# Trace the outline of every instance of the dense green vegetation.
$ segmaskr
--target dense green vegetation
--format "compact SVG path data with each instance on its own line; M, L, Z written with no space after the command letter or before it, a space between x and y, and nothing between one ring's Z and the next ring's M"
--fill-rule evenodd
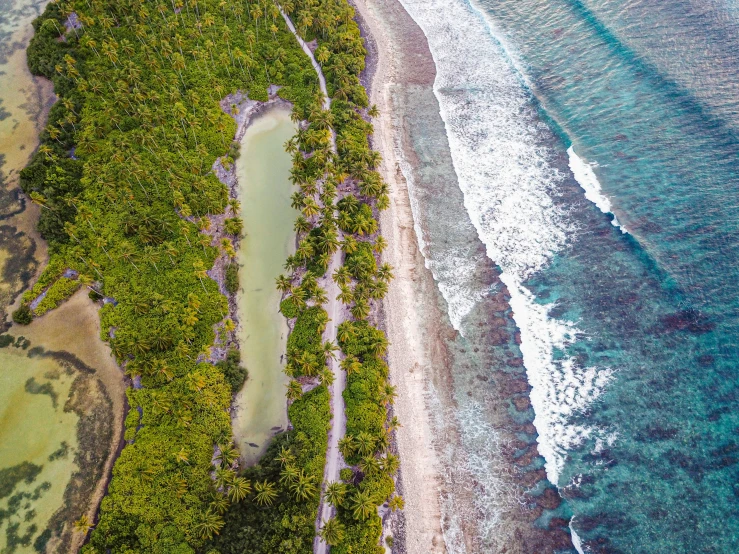
M28 52L30 70L53 80L59 100L52 110L39 150L22 176L22 188L43 210L39 228L50 245L52 260L15 317L25 321L54 307L84 282L111 300L101 309L102 335L129 376L140 379L142 387L128 392L131 413L126 421L126 446L115 466L113 478L85 552L196 552L223 526L224 503L243 501L252 484L236 475L228 413L232 386L243 378L232 358L218 365L208 362L217 327L221 336L228 333L224 321L228 305L206 272L219 256L232 257L233 252L219 250L220 242L200 233L210 216L225 212L229 193L210 170L215 161L229 153L236 124L219 106L220 99L240 88L253 98L266 100L268 84L281 84L280 95L293 102L300 119L312 111L317 78L271 2L224 3L213 0L177 0L163 5L137 0L75 0L52 3L35 23L36 35ZM233 218L226 226L233 233L241 223ZM79 24L65 25L71 13Z
M233 506L226 515L226 525L215 543L218 552L225 554L266 554L295 552L306 553L312 551L317 506L316 502L324 465L330 414L328 392L325 386L320 386L298 399L290 406L289 417L294 426L293 430L278 436L258 465L245 471L242 476L253 484L254 493L242 502Z
M23 189L43 209L39 229L50 244L52 260L14 317L26 321L53 308L83 284L109 300L101 311L103 339L108 341L120 365L143 386L127 391L131 410L126 420L125 446L85 553L310 552L314 532L330 415L327 385L334 379L325 362L337 347L324 341L326 292L316 283L340 247L347 264L333 275L355 320L341 325L339 339L349 384L344 394L349 428L341 448L353 469L342 471L342 483L327 484L326 499L338 507L338 518L323 523L322 536L339 552L379 552L381 525L375 508L389 499L393 507L402 507L402 500L393 496L397 459L386 452L394 421L387 422L387 406L393 396L383 358L387 344L384 334L367 321L373 304L385 295L392 269L377 262L384 245L374 213L388 205L387 188L375 170L380 158L369 147L368 99L359 79L366 55L352 9L345 0L310 0L281 2L306 40L317 39L316 57L323 66L333 101L331 111L323 110L314 72L270 0L226 3L214 0L176 0L164 5L142 0L71 0L51 4L35 24L36 34L28 53L32 72L52 78L60 101L54 106L38 152L21 176ZM259 465L239 473L227 412L232 393L246 377L236 352L214 360L210 354L216 335L228 338L227 302L206 272L220 256L227 260L224 286L231 293L239 287L233 249L199 231L209 229L211 216L225 212L229 193L210 170L219 157L228 166L239 150L232 145L235 123L219 106L220 99L240 88L253 99L266 100L268 84L281 84L280 95L294 103L294 119L307 121L286 147L293 156L292 181L299 187L292 204L302 212L295 225L300 242L277 285L287 296L280 308L294 323L287 350L291 431L279 436ZM242 222L235 217L225 221L226 234L238 235ZM337 202L339 186L354 191ZM336 154L332 148L332 129L336 137Z

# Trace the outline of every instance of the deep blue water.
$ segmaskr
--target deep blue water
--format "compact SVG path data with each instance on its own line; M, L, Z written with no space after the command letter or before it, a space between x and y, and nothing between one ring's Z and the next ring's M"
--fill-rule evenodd
M577 324L577 338L553 352L553 362L574 360L579 367L610 368L611 378L595 401L570 416L569 423L586 430L568 447L558 482L574 516L572 526L591 552L658 553L739 553L739 216L739 10L718 0L482 0L471 5L484 12L493 36L502 42L546 128L538 137L550 149L549 163L563 174L551 195L573 231L548 265L524 281L539 303L554 303L549 317ZM572 145L578 156L589 162L626 235L610 223L612 218L586 199L571 174L566 149Z

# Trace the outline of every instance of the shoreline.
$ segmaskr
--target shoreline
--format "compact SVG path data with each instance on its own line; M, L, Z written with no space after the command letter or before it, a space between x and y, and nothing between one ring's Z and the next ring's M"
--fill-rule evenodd
M397 553L428 554L447 552L441 525L441 509L438 491L442 486L440 466L430 425L432 420L427 400L429 372L433 364L424 337L429 336L421 323L425 315L419 309L419 301L423 302L423 291L434 287L432 274L425 266L416 234L408 188L401 171L395 136L391 90L398 76L396 67L388 62L394 59L390 51L395 44L383 32L383 25L372 11L371 0L352 0L367 51L366 66L361 79L373 104L377 105L381 115L372 121L375 130L370 143L384 157L379 171L390 187L390 208L382 213L380 220L381 232L389 244L382 259L394 267L395 277L382 304L380 319L389 339L388 357L391 383L397 388L398 395L393 411L404 426L396 431L394 441L401 459L401 467L397 480L399 489L405 500L405 510L391 515L389 525L384 525L383 538L391 528L395 541L392 551ZM443 345L438 340L433 347L439 355L443 350ZM431 336L438 336L439 329L429 329ZM427 318L428 324L439 319Z
M558 511L561 499L541 469L527 381L519 345L519 333L512 318L509 295L469 218L464 204L434 86L438 72L424 33L398 0L353 0L369 54L363 82L380 111L372 144L384 156L381 172L391 189L391 207L382 215L381 226L389 245L384 260L394 266L396 275L384 304L392 383L399 391L395 409L401 422L414 426L401 428L396 434L401 460L401 477L406 499L405 516L391 520L390 527L399 529L404 547L393 551L414 553L504 551L522 553L571 551L567 522ZM477 298L467 316L455 315L444 291L460 279L457 263L466 266L465 284ZM543 515L549 523L543 529L535 522Z

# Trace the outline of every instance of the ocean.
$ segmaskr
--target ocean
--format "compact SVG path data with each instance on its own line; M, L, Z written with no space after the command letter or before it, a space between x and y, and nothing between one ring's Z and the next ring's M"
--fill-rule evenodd
M425 34L438 72L434 85L465 210L492 266L507 289L528 382L537 442L547 476L564 500L556 515L569 517L576 548L582 552L622 553L739 553L739 375L739 123L739 4L728 0L401 0L403 5ZM446 303L451 323L464 337L481 323L475 307L493 293L469 277L479 260L464 253L453 259L435 259L432 247L424 250Z

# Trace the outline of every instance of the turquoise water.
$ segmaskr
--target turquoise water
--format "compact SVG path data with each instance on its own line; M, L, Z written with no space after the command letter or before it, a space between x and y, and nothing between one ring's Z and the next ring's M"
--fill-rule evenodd
M508 288L529 381L540 453L545 457L547 475L565 499L579 550L594 552L654 553L739 552L739 448L735 435L739 426L737 361L739 357L739 89L739 14L735 5L717 0L627 0L533 0L425 1L403 1L426 35L439 72L435 85L465 206L492 263Z

